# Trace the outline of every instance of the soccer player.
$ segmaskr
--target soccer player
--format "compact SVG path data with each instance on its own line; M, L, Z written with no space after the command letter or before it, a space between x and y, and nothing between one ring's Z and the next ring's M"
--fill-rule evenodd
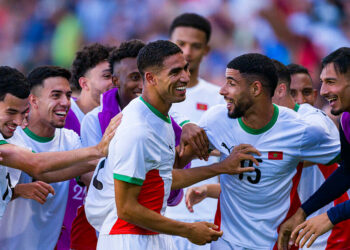
M70 106L71 90L69 84L70 72L62 68L51 66L43 66L35 69L29 74L28 79L31 88L30 103L31 109L28 116L28 127L23 130L19 130L19 135L25 141L25 145L29 147L36 152L59 151L66 151L81 148L79 136L74 131L63 128L66 116ZM60 231L67 201L69 181L61 182L57 181L67 180L92 169L95 164L91 163L91 168L84 166L55 173L44 179L48 182L57 182L52 184L55 191L55 196L48 197L44 205L39 204L30 200L22 199L17 199L10 203L5 214L6 220L1 221L0 229L2 233L0 237L1 246L7 249L43 249L47 248L52 249L55 247ZM22 171L20 179L20 183L30 183L34 179ZM37 231L40 227L40 233ZM78 158L81 156L74 156Z
M204 56L209 52L210 48L208 44L211 36L211 26L209 21L205 18L199 15L191 13L185 13L175 18L170 27L170 40L176 44L182 49L184 57L189 64L190 80L186 87L186 99L182 102L173 104L170 110L171 115L175 112L189 118L193 122L198 122L205 111L215 105L224 103L224 99L219 93L219 87L212 84L199 77L199 72L200 64ZM167 207L165 215L170 218L188 222L203 221L208 221L213 222L215 211L217 204L217 200L213 199L208 199L198 205L193 213L187 211L184 198L178 206ZM178 249L210 249L210 245L200 246L193 244L183 237L174 236L174 243ZM210 157L207 162L202 160L196 159L191 162L191 167L203 166L219 161L218 157ZM196 185L211 183L218 183L218 177L214 177L197 184ZM180 124L184 121L180 121Z
M206 112L199 124L205 129L212 147L220 150L222 160L240 143L244 142L252 145L261 152L260 164L252 173L242 174L237 176L225 175L220 175L221 192L215 221L225 233L217 242L213 242L211 248L216 249L270 249L276 245L278 225L293 211L290 201L294 198L301 171L297 167L300 161L306 160L325 164L329 164L337 158L339 151L339 143L328 135L324 133L322 128L306 122L293 110L272 104L272 99L278 80L273 62L265 56L258 54L245 54L234 59L226 67L226 84L219 90L227 102L227 106L218 105ZM250 162L244 162L242 166L251 166Z
M41 153L35 154L25 148L27 147L24 141L18 133L19 129L16 127L22 125L24 119L29 108L28 98L30 91L29 85L24 75L17 70L6 66L0 66L0 143L1 145L0 150L2 158L0 161L0 191L3 198L0 203L0 218L2 217L6 207L16 189L14 186L18 181L21 173L21 170L29 174L38 180L48 180L56 177L60 174L69 172L76 173L76 171L85 172L90 170L86 166L86 161L97 159L105 155L109 139L113 134L106 133L105 141L94 147L86 148L68 152L59 152ZM52 189L43 190L41 184L34 195L45 203L47 194L54 191ZM69 169L68 166L84 161L84 164L74 165ZM118 124L118 122L111 127L112 131Z
M287 67L291 75L290 93L295 101L295 102L299 104L308 103L313 106L314 106L317 96L317 90L313 88L312 81L312 79L307 69L304 67L300 65L296 64L289 64Z
M322 69L320 77L322 82L321 91L321 95L329 101L332 114L337 115L342 113L340 130L341 152L342 164L325 182L318 190L318 191L305 202L291 218L282 225L279 237L279 245L280 249L291 247L294 243L302 248L305 244L308 248L321 235L327 232L342 221L350 218L350 202L346 201L328 210L327 212L312 218L303 223L306 217L341 195L349 189L349 165L350 167L349 154L350 148L349 144L350 140L349 134L350 88L349 74L350 62L350 48L343 47L331 53L322 60ZM301 233L298 232L303 229Z
M157 41L148 44L140 51L137 60L138 68L144 81L142 96L133 100L123 111L123 120L114 138L110 148L111 152L119 152L109 154L105 161L100 162L99 168L95 170L93 180L100 190L99 197L102 204L100 213L107 215L103 220L98 242L98 249L113 249L117 246L121 249L174 249L171 236L165 234L178 235L185 237L197 244L204 244L216 239L221 236L223 232L217 232L214 224L206 222L187 223L173 220L163 216L170 190L181 188L222 173L236 174L246 170L251 172L254 168L240 168L240 160L249 159L258 165L254 157L248 153L260 154L255 149L248 145L239 145L225 162L200 168L186 169L176 169L176 165L182 165L186 163L186 159L176 157L175 138L168 111L173 103L183 101L186 93L185 87L189 81L188 63L186 62L181 50L178 46L168 41Z
M71 67L72 76L70 82L75 88L81 92L78 98L71 98L71 106L66 118L65 128L72 129L80 136L81 126L82 121L85 115L100 104L100 95L106 91L115 87L111 78L111 73L109 69L108 58L113 48L97 43L88 46L84 46L81 50L77 52ZM85 184L87 187L92 174L87 173L78 178L80 181L80 186L75 179L70 180L67 205L61 233L57 246L58 250L62 249L85 247L96 248L97 240L95 231L86 220L83 202L86 195L86 189ZM98 142L102 139L101 135Z

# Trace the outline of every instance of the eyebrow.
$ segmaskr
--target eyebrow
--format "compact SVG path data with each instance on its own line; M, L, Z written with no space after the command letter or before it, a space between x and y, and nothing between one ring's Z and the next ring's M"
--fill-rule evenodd
M109 72L107 73L111 73L111 70L110 69L106 69L102 71L104 73Z
M337 78L332 77L328 77L324 79L326 81L329 80L327 81L332 80L337 80ZM321 79L320 79L321 81L323 80Z
M189 63L185 63L187 64L183 67L178 67L174 68L169 71L169 75L176 73L177 73L183 69L186 70L188 69Z
M61 94L65 92L61 90L53 90L52 89L51 94L53 93L57 93ZM70 91L67 91L67 93L71 94L72 93L71 89Z
M234 82L238 82L236 79L231 76L227 76L229 77L226 77L226 79L236 81Z

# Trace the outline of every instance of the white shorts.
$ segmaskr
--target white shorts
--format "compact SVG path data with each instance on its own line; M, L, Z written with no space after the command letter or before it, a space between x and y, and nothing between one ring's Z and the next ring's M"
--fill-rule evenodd
M254 250L252 249L246 248L236 245L232 243L230 243L221 238L219 238L218 241L213 241L211 244L211 250Z
M176 250L172 238L172 236L163 234L149 235L120 234L116 235L110 235L100 234L98 239L97 250L118 250L116 249L125 250L139 250L137 249L144 250Z

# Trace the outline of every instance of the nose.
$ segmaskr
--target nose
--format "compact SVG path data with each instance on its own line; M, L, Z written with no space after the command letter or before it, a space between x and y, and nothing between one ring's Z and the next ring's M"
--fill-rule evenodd
M224 95L222 96L226 95L227 91L226 88L226 84L224 84L220 89L219 93L221 94L219 95Z
M323 84L321 84L320 95L322 96L326 96L328 94L328 90L326 84L321 83Z
M300 91L298 91L296 96L294 97L295 101L299 104L302 104L306 102L306 101L303 95Z
M185 45L181 47L181 48L186 59L191 55L191 46L188 44Z
M18 126L22 125L23 122L26 114L17 114L14 118L13 123L17 126Z
M138 82L138 88L142 90L143 88L143 81L141 78Z
M181 82L189 83L190 79L190 74L189 70L183 70L183 72L181 76Z
M60 105L66 107L70 107L70 97L66 96L64 96L61 98Z

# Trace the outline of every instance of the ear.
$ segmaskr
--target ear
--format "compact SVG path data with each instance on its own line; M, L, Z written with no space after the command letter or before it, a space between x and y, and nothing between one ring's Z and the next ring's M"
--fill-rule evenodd
M154 86L157 85L157 79L154 73L150 72L145 72L145 78L146 82Z
M88 85L88 79L86 77L82 76L83 77L80 77L78 81L80 86L82 90L84 90L88 91L90 89Z
M31 108L33 108L37 109L38 107L38 99L34 94L30 94L29 97L29 101Z
M254 81L251 85L251 93L253 96L257 96L261 94L263 90L263 87L261 82L259 81Z
M112 76L112 81L113 85L117 87L118 88L120 88L120 82L118 77L113 75Z
M286 85L283 83L281 83L277 85L276 89L275 94L277 94L278 97L282 97L286 95L287 89Z

